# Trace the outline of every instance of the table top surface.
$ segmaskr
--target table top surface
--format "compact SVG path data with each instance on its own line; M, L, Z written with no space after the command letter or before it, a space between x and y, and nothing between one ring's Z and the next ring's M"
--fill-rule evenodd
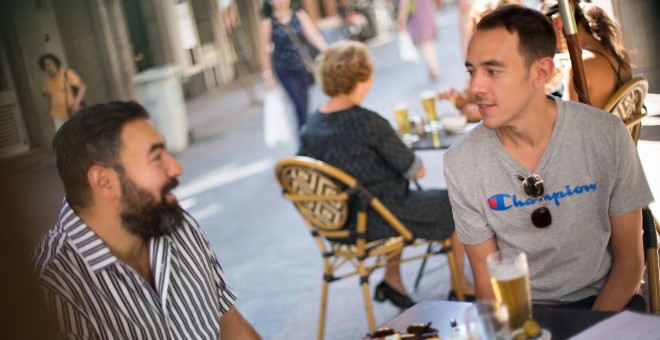
M431 300L423 300L383 325L400 331L405 331L408 325L416 323L425 323L432 322L432 327L437 329L440 337L451 337L450 319L455 319L459 325L465 324L464 315L466 310L472 303L462 302ZM558 308L551 308L534 306L532 310L534 318L543 328L549 330L552 334L552 339L566 339L577 334L601 321L610 317L616 313L596 312L585 310Z
M469 124L465 131L456 133L448 132L445 128L435 132L431 131L425 132L423 136L419 136L419 140L413 143L410 147L414 150L441 150L446 149L457 142L464 137L467 132L477 124Z

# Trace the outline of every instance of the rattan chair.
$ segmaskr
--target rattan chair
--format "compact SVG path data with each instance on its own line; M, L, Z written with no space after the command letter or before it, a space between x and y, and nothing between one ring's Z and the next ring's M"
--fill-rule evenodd
M633 141L637 144L642 126L641 122L647 113L644 107L644 100L648 90L648 81L643 77L635 77L626 83L613 94L604 107L604 110L620 117L630 132ZM660 281L658 251L657 232L657 224L650 209L646 207L642 209L643 219L643 243L647 267L650 311L655 314L660 314Z
M452 288L462 297L462 290L458 280L457 269L450 239L435 241L417 240L407 228L375 197L354 178L341 170L320 161L306 157L291 157L280 160L275 166L275 175L283 190L284 198L293 202L303 219L316 244L320 248L324 263L318 335L318 339L323 339L329 283L357 275L363 296L369 331L374 331L375 325L369 288L369 275L376 269L385 265L387 260L399 254L408 246L427 245L433 242L439 243L447 256L451 274ZM399 235L394 237L370 242L366 242L366 234L369 224L367 217L367 209L374 209ZM352 197L357 199L359 208L356 214L349 214L349 201ZM346 227L349 216L356 216L356 230L352 231ZM428 253L402 258L400 263L426 257ZM354 243L344 243L349 238L355 239Z
M643 103L648 90L648 81L643 77L635 77L620 87L611 97L607 102L603 109L604 111L609 112L621 118L628 128L635 143L637 143L641 129L641 121L647 114Z

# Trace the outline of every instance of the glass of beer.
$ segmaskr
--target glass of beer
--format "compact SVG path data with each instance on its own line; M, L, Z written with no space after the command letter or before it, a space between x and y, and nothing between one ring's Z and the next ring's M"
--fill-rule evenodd
M508 310L506 305L496 300L483 300L476 302L466 309L464 313L464 318L468 339L485 339L510 340L509 319Z
M411 134L410 124L408 116L408 107L406 103L400 103L395 106L394 110L394 114L398 127L399 135L403 137L404 136Z
M432 130L438 130L440 125L437 117L436 106L436 102L435 95L433 91L426 91L421 94L420 98L424 109L426 113L429 124Z
M491 279L491 283L497 300L507 306L509 313L510 328L513 330L523 327L526 320L532 318L531 309L531 299L528 266L525 253L515 249L507 249L487 255L487 264Z

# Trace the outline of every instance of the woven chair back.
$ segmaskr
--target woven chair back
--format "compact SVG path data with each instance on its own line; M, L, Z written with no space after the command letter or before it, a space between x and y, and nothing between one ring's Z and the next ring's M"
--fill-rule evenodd
M635 77L620 88L614 93L609 101L605 105L604 110L613 114L620 118L628 128L636 144L641 128L641 119L647 114L643 109L645 97L648 91L648 81L643 77Z

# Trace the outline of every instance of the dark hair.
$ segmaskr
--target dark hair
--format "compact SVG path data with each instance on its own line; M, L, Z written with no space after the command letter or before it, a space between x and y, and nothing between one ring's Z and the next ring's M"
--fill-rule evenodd
M39 57L38 61L39 67L40 65L41 70L45 70L45 63L46 59L49 59L55 63L58 69L60 68L61 64L60 60L53 54L52 53L48 53Z
M617 61L621 65L628 71L632 71L632 65L628 62L624 60L625 51L617 23L610 18L601 7L589 3L587 8L583 9L577 2L574 2L574 14L577 25L582 25L591 35L597 38ZM587 1L582 3L586 5Z
M273 10L269 0L264 0L264 2L262 8L262 14L263 18L273 18ZM302 7L300 3L300 0L291 0L290 5L290 7L294 12Z
M66 193L68 202L75 208L84 208L88 206L90 193L90 188L87 178L87 173L91 166L96 164L121 170L118 154L122 144L120 136L122 128L128 122L141 119L148 119L149 115L145 108L135 102L116 102L95 105L80 111L74 115L59 129L53 140L53 147L56 157L56 165Z
M503 27L510 33L517 33L519 40L519 50L525 59L526 64L528 68L536 61L542 58L548 57L552 58L555 52L556 44L554 28L550 20L539 11L519 5L510 5L501 7L483 18L477 25L477 31L482 30L490 30Z

